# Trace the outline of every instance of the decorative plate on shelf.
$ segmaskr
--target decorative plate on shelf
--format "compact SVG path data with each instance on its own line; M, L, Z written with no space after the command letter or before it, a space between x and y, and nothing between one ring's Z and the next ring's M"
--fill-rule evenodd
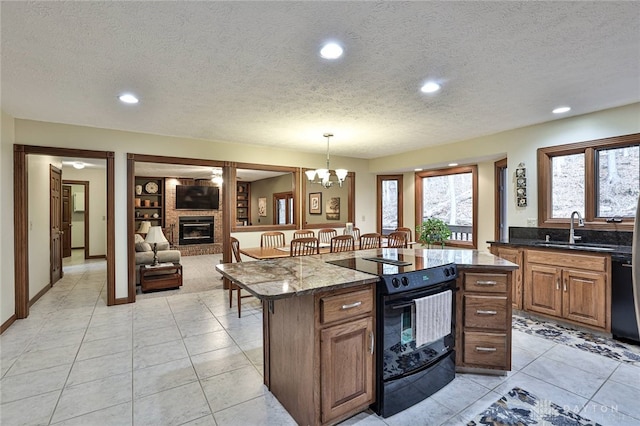
M158 192L158 186L156 182L150 181L145 184L145 190L147 193L154 194Z

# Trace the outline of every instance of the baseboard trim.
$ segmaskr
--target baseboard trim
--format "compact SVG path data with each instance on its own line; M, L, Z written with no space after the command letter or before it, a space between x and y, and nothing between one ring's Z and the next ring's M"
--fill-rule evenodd
M0 326L0 334L4 333L17 319L17 316L14 314L1 325Z
M87 257L85 258L87 259L106 259L106 255L91 255Z
M29 307L33 306L41 297L49 291L52 286L49 284L46 286L31 299L29 301Z

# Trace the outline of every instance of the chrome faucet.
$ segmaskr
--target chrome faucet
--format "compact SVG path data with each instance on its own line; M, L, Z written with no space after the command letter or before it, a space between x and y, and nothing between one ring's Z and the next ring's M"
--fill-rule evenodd
M578 211L574 211L571 213L570 224L569 244L573 244L577 241L575 240L579 240L583 237L579 236L575 236L574 231L574 218L576 214L578 218L578 226L580 227L584 227L584 221L581 215Z

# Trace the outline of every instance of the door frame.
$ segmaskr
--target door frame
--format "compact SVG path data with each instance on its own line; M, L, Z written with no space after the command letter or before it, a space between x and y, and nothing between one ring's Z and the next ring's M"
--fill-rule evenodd
M89 241L90 243L89 232L90 227L89 224L89 211L90 207L89 202L89 189L90 183L89 181L75 180L71 180L63 179L63 184L74 185L80 185L84 186L85 209L83 213L84 213L84 259L91 259L89 248ZM99 256L95 256L92 258L100 258L105 257L101 255Z
M494 184L495 188L494 203L494 237L495 241L501 241L500 223L503 223L506 227L506 217L502 217L502 211L503 203L504 203L505 210L507 202L506 191L507 178L501 188L501 180L502 174L507 168L507 158L505 158L494 162Z
M50 184L49 197L49 227L50 237L49 241L50 249L49 278L50 277L49 287L53 287L56 282L63 278L64 274L62 266L63 262L62 244L62 235L60 231L62 227L62 172L61 168L56 167L49 163L49 180ZM54 249L53 238L54 230L57 226L58 232L59 246L57 250ZM53 197L54 189L56 189L59 195L57 215L53 209L55 205ZM54 174L59 176L58 184L59 188L54 188L52 184ZM59 269L59 277L54 276L54 263ZM56 252L59 257L56 259Z
M14 144L14 243L15 303L15 314L17 319L27 318L29 311L29 272L28 219L28 180L27 155L44 155L62 157L72 157L102 159L106 159L107 235L107 305L126 303L127 299L115 299L115 202L114 151L102 151Z
M382 200L382 182L386 180L396 180L398 183L398 207L397 211L398 217L398 222L397 227L403 227L403 203L404 205L403 196L404 189L403 182L403 174L396 174L392 175L376 175L377 183L376 188L376 208L377 213L376 228L379 233L383 236L382 221L382 215L383 211Z

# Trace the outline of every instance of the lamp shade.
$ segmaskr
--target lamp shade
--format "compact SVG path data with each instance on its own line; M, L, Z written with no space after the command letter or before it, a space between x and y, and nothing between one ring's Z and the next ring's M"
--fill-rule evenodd
M142 221L137 231L137 233L143 234L147 234L149 231L151 227L151 222L149 221Z
M160 226L151 226L146 236L145 241L150 244L156 244L165 242L169 242L164 235Z

